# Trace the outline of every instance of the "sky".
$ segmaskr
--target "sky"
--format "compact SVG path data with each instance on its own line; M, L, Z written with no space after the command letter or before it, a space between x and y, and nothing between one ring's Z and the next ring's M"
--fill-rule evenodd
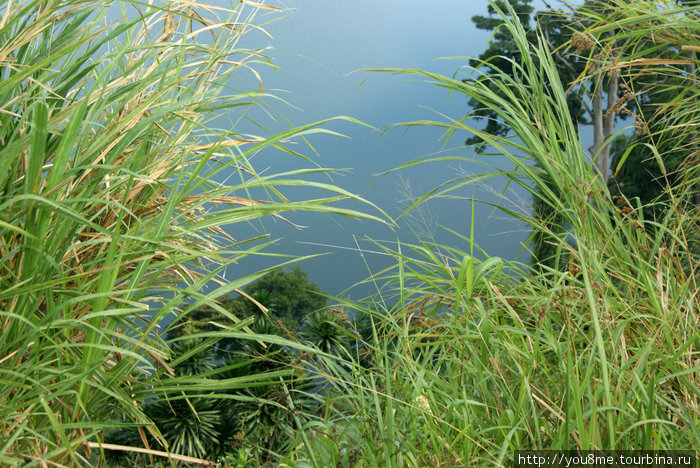
M457 120L469 112L465 98L411 76L362 71L367 68L386 67L416 68L452 76L466 76L467 57L479 55L486 46L490 33L474 29L471 16L486 13L487 0L433 0L429 3L412 0L357 0L350 2L323 0L286 0L284 13L265 13L256 17L271 38L259 32L248 37L250 47L271 46L266 53L279 69L257 67L266 90L272 90L287 103L274 103L275 109L294 126L342 115L350 116L383 131L345 122L332 122L326 127L348 137L321 135L310 138L314 150L305 151L319 167L351 168L350 172L324 179L374 202L394 218L399 217L411 195L418 196L455 176L484 172L482 165L464 162L445 162L380 175L412 160L434 154L474 157L473 152L462 145L468 134L457 134L449 141L441 140L442 131L434 128L386 128L400 122L427 119L440 120L437 111ZM416 242L415 232L426 238L468 251L467 243L438 226L444 226L468 236L470 231L471 197L496 202L505 185L498 181L458 192L468 200L435 200L400 218L398 230L378 223L316 214L292 213L289 221L309 227L302 230L280 221L266 220L262 226L233 227L231 233L238 238L266 232L281 240L270 251L303 255L324 254L300 264L309 274L309 279L334 296L392 263L391 258L370 253L378 249L367 238L389 242ZM475 241L490 255L515 260L529 234L525 226L482 204L475 206ZM278 172L313 165L275 150L256 155L252 162L258 171ZM275 263L271 258L249 258L227 270L227 277L239 277ZM273 132L289 128L285 120L256 111L247 115ZM521 192L509 190L507 198L526 208L530 200ZM256 79L238 73L231 86L242 90ZM372 292L371 285L353 289L351 294L356 299ZM371 207L354 204L344 205L377 214ZM527 262L527 253L518 259Z

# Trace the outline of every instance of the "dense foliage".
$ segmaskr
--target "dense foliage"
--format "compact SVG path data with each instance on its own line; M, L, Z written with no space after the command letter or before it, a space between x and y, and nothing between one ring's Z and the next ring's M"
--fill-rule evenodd
M167 338L174 358L171 366L176 376L210 375L214 379L242 378L252 375L279 375L282 379L252 386L226 386L209 391L206 395L181 399L162 396L147 402L143 409L175 452L189 456L219 460L234 466L247 460L262 463L274 461L281 454L291 450L295 434L300 426L314 420L325 389L309 370L306 363L312 362L314 350L345 356L358 339L352 323L340 308L326 308L326 299L300 267L290 269L276 268L243 289L237 297L223 296L216 304L229 313L224 314L212 306L200 306L172 323L167 330ZM267 342L224 336L214 342L191 336L237 326L230 316L248 324L257 337L267 337ZM113 431L107 434L107 442L129 446L140 446L139 432L135 429ZM148 463L144 455L122 455L110 452L110 462L130 466Z
M237 293L235 297L229 295L219 298L217 306L202 305L194 309L188 314L173 322L168 328L167 333L169 338L176 338L197 333L220 330L222 326L232 326L241 319L252 318L253 323L260 326L271 323L288 333L299 332L310 315L326 307L327 300L316 284L309 281L307 273L298 266L288 270L276 267ZM217 352L224 353L236 349L241 340L235 339L222 339L216 345ZM222 309L229 314L221 313Z
M535 12L530 0L497 0L488 9L489 16L476 15L471 19L477 28L494 32L489 44L481 56L469 60L477 75L464 81L479 81L501 98L508 96L501 80L513 80L519 73L512 60L522 53L503 21L510 17L516 18L524 28L528 42L534 47L541 40L548 48L560 82L565 86L570 117L579 127L585 139L594 138L589 151L619 207L626 210L626 200L638 199L647 209L648 218L656 218L664 212L663 204L654 203L668 196L666 188L675 185L689 145L693 144L682 131L674 137L667 133L662 142L653 136L666 125L667 116L657 110L665 103L679 99L673 93L693 99L691 89L678 85L684 82L684 77L674 76L667 65L637 76L632 80L621 77L618 70L612 69L604 73L594 72L600 59L616 60L614 54L630 46L624 33L617 36L613 27L603 35L605 45L599 45L582 31L594 24L596 18L613 16L613 10L601 2L589 1L575 8L557 9L548 4L546 9ZM533 198L532 215L538 222L531 235L531 264L542 274L567 267L567 259L558 256L556 238L569 229L562 214L544 201L544 197L537 193ZM506 136L511 130L492 107L472 97L467 100L473 111L468 115L478 121L486 120L484 131L491 135ZM648 38L641 38L647 47L658 47L655 60L666 59L672 63L678 54L674 44L661 45ZM615 123L630 118L635 119L633 131L615 132ZM486 151L486 141L477 134L467 139L467 145L475 145L478 152ZM541 171L539 175L558 198L556 183L548 180L547 171ZM610 160L614 171L608 180ZM697 16L697 11L689 9L687 14ZM690 70L695 66L690 62L685 66ZM690 7L693 2L682 2ZM532 56L536 64L539 58ZM588 79L582 79L592 71Z
M527 31L502 1L491 4L503 23L498 37L510 37L519 52L501 58L508 66L492 69L491 79L463 81L425 71L393 69L385 71L415 75L474 100L496 116L507 131L502 134L477 129L467 118L430 122L409 122L405 125L435 125L451 136L467 131L510 159L516 169L501 173L560 216L570 229L554 232L541 217L501 209L550 235L556 257L567 258L567 269L542 271L484 255L479 260L473 237L457 237L455 244L471 246L467 252L444 245L377 245L396 258L396 269L379 272L373 280L386 282L382 295L355 306L374 319L375 331L362 355L342 366L328 359L317 368L335 383L336 394L310 448L295 457L322 465L355 466L512 466L514 451L526 449L692 449L700 444L698 294L700 212L694 201L699 179L697 161L699 109L696 51L700 30L697 10L672 1L622 1L577 10L587 18L585 26L573 32L592 49L583 64L582 87L606 81L612 73L642 101L649 89L636 89L637 84L655 82L661 72L668 77L663 86L668 96L683 95L640 108L635 121L644 145L655 157L665 196L655 200L656 207L611 192L584 148L556 62L545 36ZM482 180L482 176L450 180L418 201L444 196L457 196L463 186ZM416 161L405 166L453 161L459 156L443 156ZM620 172L632 161L634 147L616 160ZM654 210L665 214L652 220L648 214ZM661 118L664 124L644 126ZM613 98L612 106L625 104Z
M263 149L301 154L286 147L290 139L323 131L315 124L261 137L211 129L216 115L261 103L262 91L230 95L225 80L263 54L237 45L263 4L242 1L229 11L185 2L153 6L123 1L122 21L105 26L102 3L72 0L49 2L25 0L0 6L0 425L0 463L10 466L146 466L187 464L233 466L511 466L514 451L526 449L689 449L700 446L700 375L698 314L700 241L699 89L697 80L700 21L696 3L665 0L584 2L560 40L578 50L576 85L563 80L551 29L527 30L524 18L531 13L526 0L491 3L492 18L476 19L485 27L501 24L492 47L510 47L497 66L475 59L470 64L489 73L469 81L418 70L382 70L425 78L476 103L477 115L403 124L439 126L450 136L470 134L510 160L513 170L448 181L419 200L456 195L464 186L487 177L507 177L561 219L554 230L546 217L499 208L546 234L559 268L537 268L489 256L475 245L473 204L470 236L455 233L455 244L376 242L376 248L396 261L367 280L379 285L380 294L362 301L338 300L332 309L301 269L273 268L230 281L220 275L226 265L267 246L258 239L232 240L235 223L301 209L380 219L332 204L344 198L360 199L337 187L306 180L303 168L280 175L257 175L248 158ZM635 134L613 150L615 184L606 182L597 163L601 140L588 153L580 138L580 110L572 106L572 92L591 105L591 117L604 129L625 104L635 100ZM283 196L284 187L301 185L332 192L328 197L296 202ZM481 112L498 120L498 131L481 131L470 124ZM655 195L630 197L631 184L653 184ZM456 160L459 155L421 159L401 167ZM229 186L215 182L224 169L238 176ZM601 106L603 86L608 89L608 116Z
M168 429L184 423L175 419L160 428L151 421L166 405L176 405L187 420L202 423L189 429L210 440L219 429L209 423L227 389L255 389L293 380L292 369L225 373L232 367L187 366L188 353L169 347L157 330L173 317L180 317L205 304L233 317L213 300L245 285L265 272L224 282L224 267L267 246L258 239L232 239L235 224L299 209L366 218L361 212L332 205L346 198L360 199L333 185L304 180L308 173L319 174L317 168L259 175L248 159L264 149L303 157L301 148L287 149L294 138L324 132L317 123L271 135L239 134L235 128L217 129L215 117L261 105L265 95L257 82L249 92L232 92L226 83L232 74L251 71L262 51L237 45L248 32L260 29L252 21L262 4L239 2L229 9L182 1L155 5L125 1L110 11L121 20L107 23L108 2L76 0L0 2L0 435L0 464L11 466L88 466L104 458L104 448L130 453L143 452L152 465L157 460L207 462L189 455L209 457L206 443L198 447L173 438ZM191 336L200 351L224 337L293 347L297 344L279 337L256 334L243 322L208 333ZM136 444L105 446L104 433L131 429L138 433ZM283 195L287 186L315 187L328 196L298 201ZM222 171L237 175L216 183ZM253 198L252 194L268 194L265 199Z

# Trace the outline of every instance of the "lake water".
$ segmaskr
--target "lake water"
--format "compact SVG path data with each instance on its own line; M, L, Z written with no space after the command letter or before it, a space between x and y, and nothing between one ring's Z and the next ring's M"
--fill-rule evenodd
M425 119L442 120L435 112L459 119L468 112L465 98L410 76L358 71L365 68L382 67L418 68L448 75L466 76L467 59L439 59L443 57L477 56L484 49L490 34L473 28L471 16L486 13L487 1L439 0L429 3L410 0L363 0L351 2L333 2L326 0L300 0L285 3L291 10L286 17L263 26L273 39L255 33L248 38L251 47L267 44L274 48L268 54L281 71L257 66L266 89L286 91L276 93L292 105L274 103L276 109L294 126L345 114L379 128L400 122ZM365 239L413 242L416 234L468 250L467 244L438 227L444 226L469 236L471 209L469 200L435 200L399 220L399 230L372 222L308 213L292 213L288 217L293 223L310 227L301 230L272 218L253 226L234 226L230 233L239 239L266 232L281 240L271 251L300 255L325 254L301 264L324 291L335 295L391 263L392 259L369 253L377 249ZM378 175L415 159L442 151L442 155L475 157L472 151L462 146L467 134L457 135L447 143L441 139L442 130L431 128L391 129L384 134L356 124L335 121L326 127L344 134L350 138L323 135L310 137L317 155L307 148L305 152L321 167L351 168L350 172L314 179L334 183L379 205L392 217L398 217L411 197L419 196L445 181L459 175L484 172L482 165L464 162L447 162L405 170L384 176ZM515 259L528 235L527 227L484 205L476 206L474 235L478 244L490 255ZM253 163L257 170L273 173L314 165L272 149L254 156ZM488 185L462 189L459 195L496 202L504 186L503 181L490 181ZM249 258L227 270L227 277L237 277L274 264L274 258ZM289 125L279 118L276 122L263 112L255 111L246 115L271 130L282 131ZM255 79L238 73L231 85L239 89L251 89ZM508 191L507 197L527 210L529 199L521 192ZM353 298L370 293L373 289L367 286L353 290ZM303 191L285 191L292 199L310 194ZM281 16L267 13L258 17L258 23ZM372 208L348 202L345 206L373 212ZM250 133L261 133L250 124ZM324 196L318 191L309 196ZM294 150L304 150L299 143ZM528 261L525 253L519 260Z

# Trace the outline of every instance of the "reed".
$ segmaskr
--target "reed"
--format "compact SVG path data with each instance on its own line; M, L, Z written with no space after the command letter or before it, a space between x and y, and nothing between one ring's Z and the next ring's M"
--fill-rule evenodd
M0 464L16 466L87 466L103 457L102 431L137 426L146 451L152 459L171 451L163 437L141 409L152 397L183 398L196 394L218 395L212 390L278 383L285 371L223 379L210 374L173 377L170 349L159 332L172 319L205 304L238 321L214 301L264 274L236 275L236 260L261 253L272 242L265 236L252 239L236 237L236 224L298 210L314 211L375 220L382 218L334 205L338 200L360 199L340 188L312 180L319 168L259 175L249 159L261 150L276 151L302 158L301 149L290 150L290 141L325 132L322 121L271 135L248 135L236 130L247 109L266 105L262 82L249 92L231 90L228 78L241 73L257 75L256 68L270 62L263 49L241 47L240 39L261 28L256 25L256 12L273 7L244 0L229 8L183 1L162 3L22 0L0 4L0 402ZM253 334L245 323L201 336L205 346L225 336L266 341L269 337ZM285 198L283 189L301 185L317 188L321 196L310 200ZM221 115L227 115L234 124L222 129ZM147 432L161 445L149 448ZM224 279L227 267L237 279ZM107 22L117 12L117 22Z
M378 248L395 258L395 266L376 273L370 280L382 285L376 298L344 306L372 319L374 333L345 365L321 359L316 371L332 384L325 415L313 428L310 448L320 466L511 466L515 450L552 449L692 449L700 445L698 333L698 251L692 239L698 225L698 208L692 202L698 175L695 167L698 117L696 68L697 58L685 52L695 49L699 28L697 10L670 2L616 1L612 11L586 10L589 29L580 32L599 45L589 55L590 66L581 80L597 80L597 73L618 73L632 87L645 73L664 73L684 96L663 107L669 126L654 134L650 144L661 149L665 138L691 143L676 149L688 152L686 172L676 186L668 186L667 216L658 221L644 215L651 208L630 200L613 203L581 141L566 104L567 83L561 82L545 40L530 44L520 23L505 19L505 27L518 43L520 58L511 61L515 77L502 75L490 82L460 80L420 70L388 69L378 70L425 79L455 95L462 93L497 112L513 133L505 137L493 136L471 126L468 117L404 123L444 128L446 138L475 134L511 161L513 170L449 180L414 203L438 197L461 197L461 188L489 177L506 176L562 217L565 228L555 232L538 218L501 208L554 240L561 267L536 269L479 253L472 236L455 235L462 249L426 242L415 245L376 243ZM459 160L461 155L417 160L402 167ZM308 459L302 449L290 455L290 460Z

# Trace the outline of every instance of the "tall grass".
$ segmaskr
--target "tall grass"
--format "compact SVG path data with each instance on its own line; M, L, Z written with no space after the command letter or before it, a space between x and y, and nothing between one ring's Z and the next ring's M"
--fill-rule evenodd
M216 130L214 118L228 112L234 122L244 119L245 109L263 104L263 89L240 93L227 87L227 80L236 73L256 74L255 67L268 61L263 51L239 47L240 38L260 29L254 22L258 9L273 9L261 3L235 2L230 9L190 2L149 3L66 0L49 1L27 0L0 3L0 464L13 466L84 465L101 458L104 429L138 425L146 454L160 456L170 451L166 441L142 411L144 403L155 396L173 398L278 381L287 371L217 380L211 375L173 376L169 348L158 331L174 315L182 315L205 303L231 316L213 301L263 274L235 275L237 259L261 252L269 240L237 238L232 225L299 209L376 219L354 210L334 207L336 201L355 197L338 187L303 179L322 170L298 170L282 174L258 175L248 159L261 150L273 150L301 156L286 145L291 139L325 131L316 123L272 135L241 135L235 127ZM202 347L226 336L265 341L242 324L206 335ZM284 187L305 184L327 194L314 200L289 200L283 194ZM106 9L121 7L120 20L107 25ZM224 269L234 270L235 281L223 281ZM161 446L148 447L147 431Z
M698 357L698 256L690 240L698 225L698 208L689 202L697 175L689 175L681 185L669 188L668 216L658 222L645 218L645 207L629 199L624 207L612 202L581 142L580 134L569 113L565 92L544 39L529 45L522 26L502 15L521 52L517 60L511 59L515 77L496 76L491 83L461 81L425 71L399 69L381 70L424 78L453 93L463 93L496 111L513 133L506 137L492 136L470 126L468 118L404 123L444 128L447 138L466 132L479 136L513 163L513 170L502 173L561 215L568 230L546 233L555 240L557 253L565 268L534 270L487 256L480 262L474 254L473 235L459 241L470 248L461 250L432 244L390 246L378 244L397 259L395 266L374 276L386 284L378 296L365 303L345 304L373 318L374 334L346 365L323 360L316 371L333 383L325 415L312 427L310 445L320 466L511 466L515 449L692 449L700 446L700 369ZM607 55L599 53L603 43L590 53L591 73L618 72L631 85L640 73L655 73L656 66L680 79L679 88L697 96L696 76L676 66L681 58L655 54L694 49L699 29L697 13L672 2L622 2L612 11L614 22L594 8L587 10L593 25L581 34L612 41L606 33L615 25L620 36ZM697 99L687 99L666 107L675 137L684 141L697 135ZM481 177L450 180L419 201L450 194ZM505 210L540 231L550 229L537 218ZM690 162L698 157L693 145L683 146ZM409 165L443 162L456 157L416 161ZM652 31L660 31L653 43L643 40ZM291 460L306 459L303 450L289 456ZM685 55L682 64L698 63ZM656 137L669 138L670 130ZM597 79L592 73L580 79Z

